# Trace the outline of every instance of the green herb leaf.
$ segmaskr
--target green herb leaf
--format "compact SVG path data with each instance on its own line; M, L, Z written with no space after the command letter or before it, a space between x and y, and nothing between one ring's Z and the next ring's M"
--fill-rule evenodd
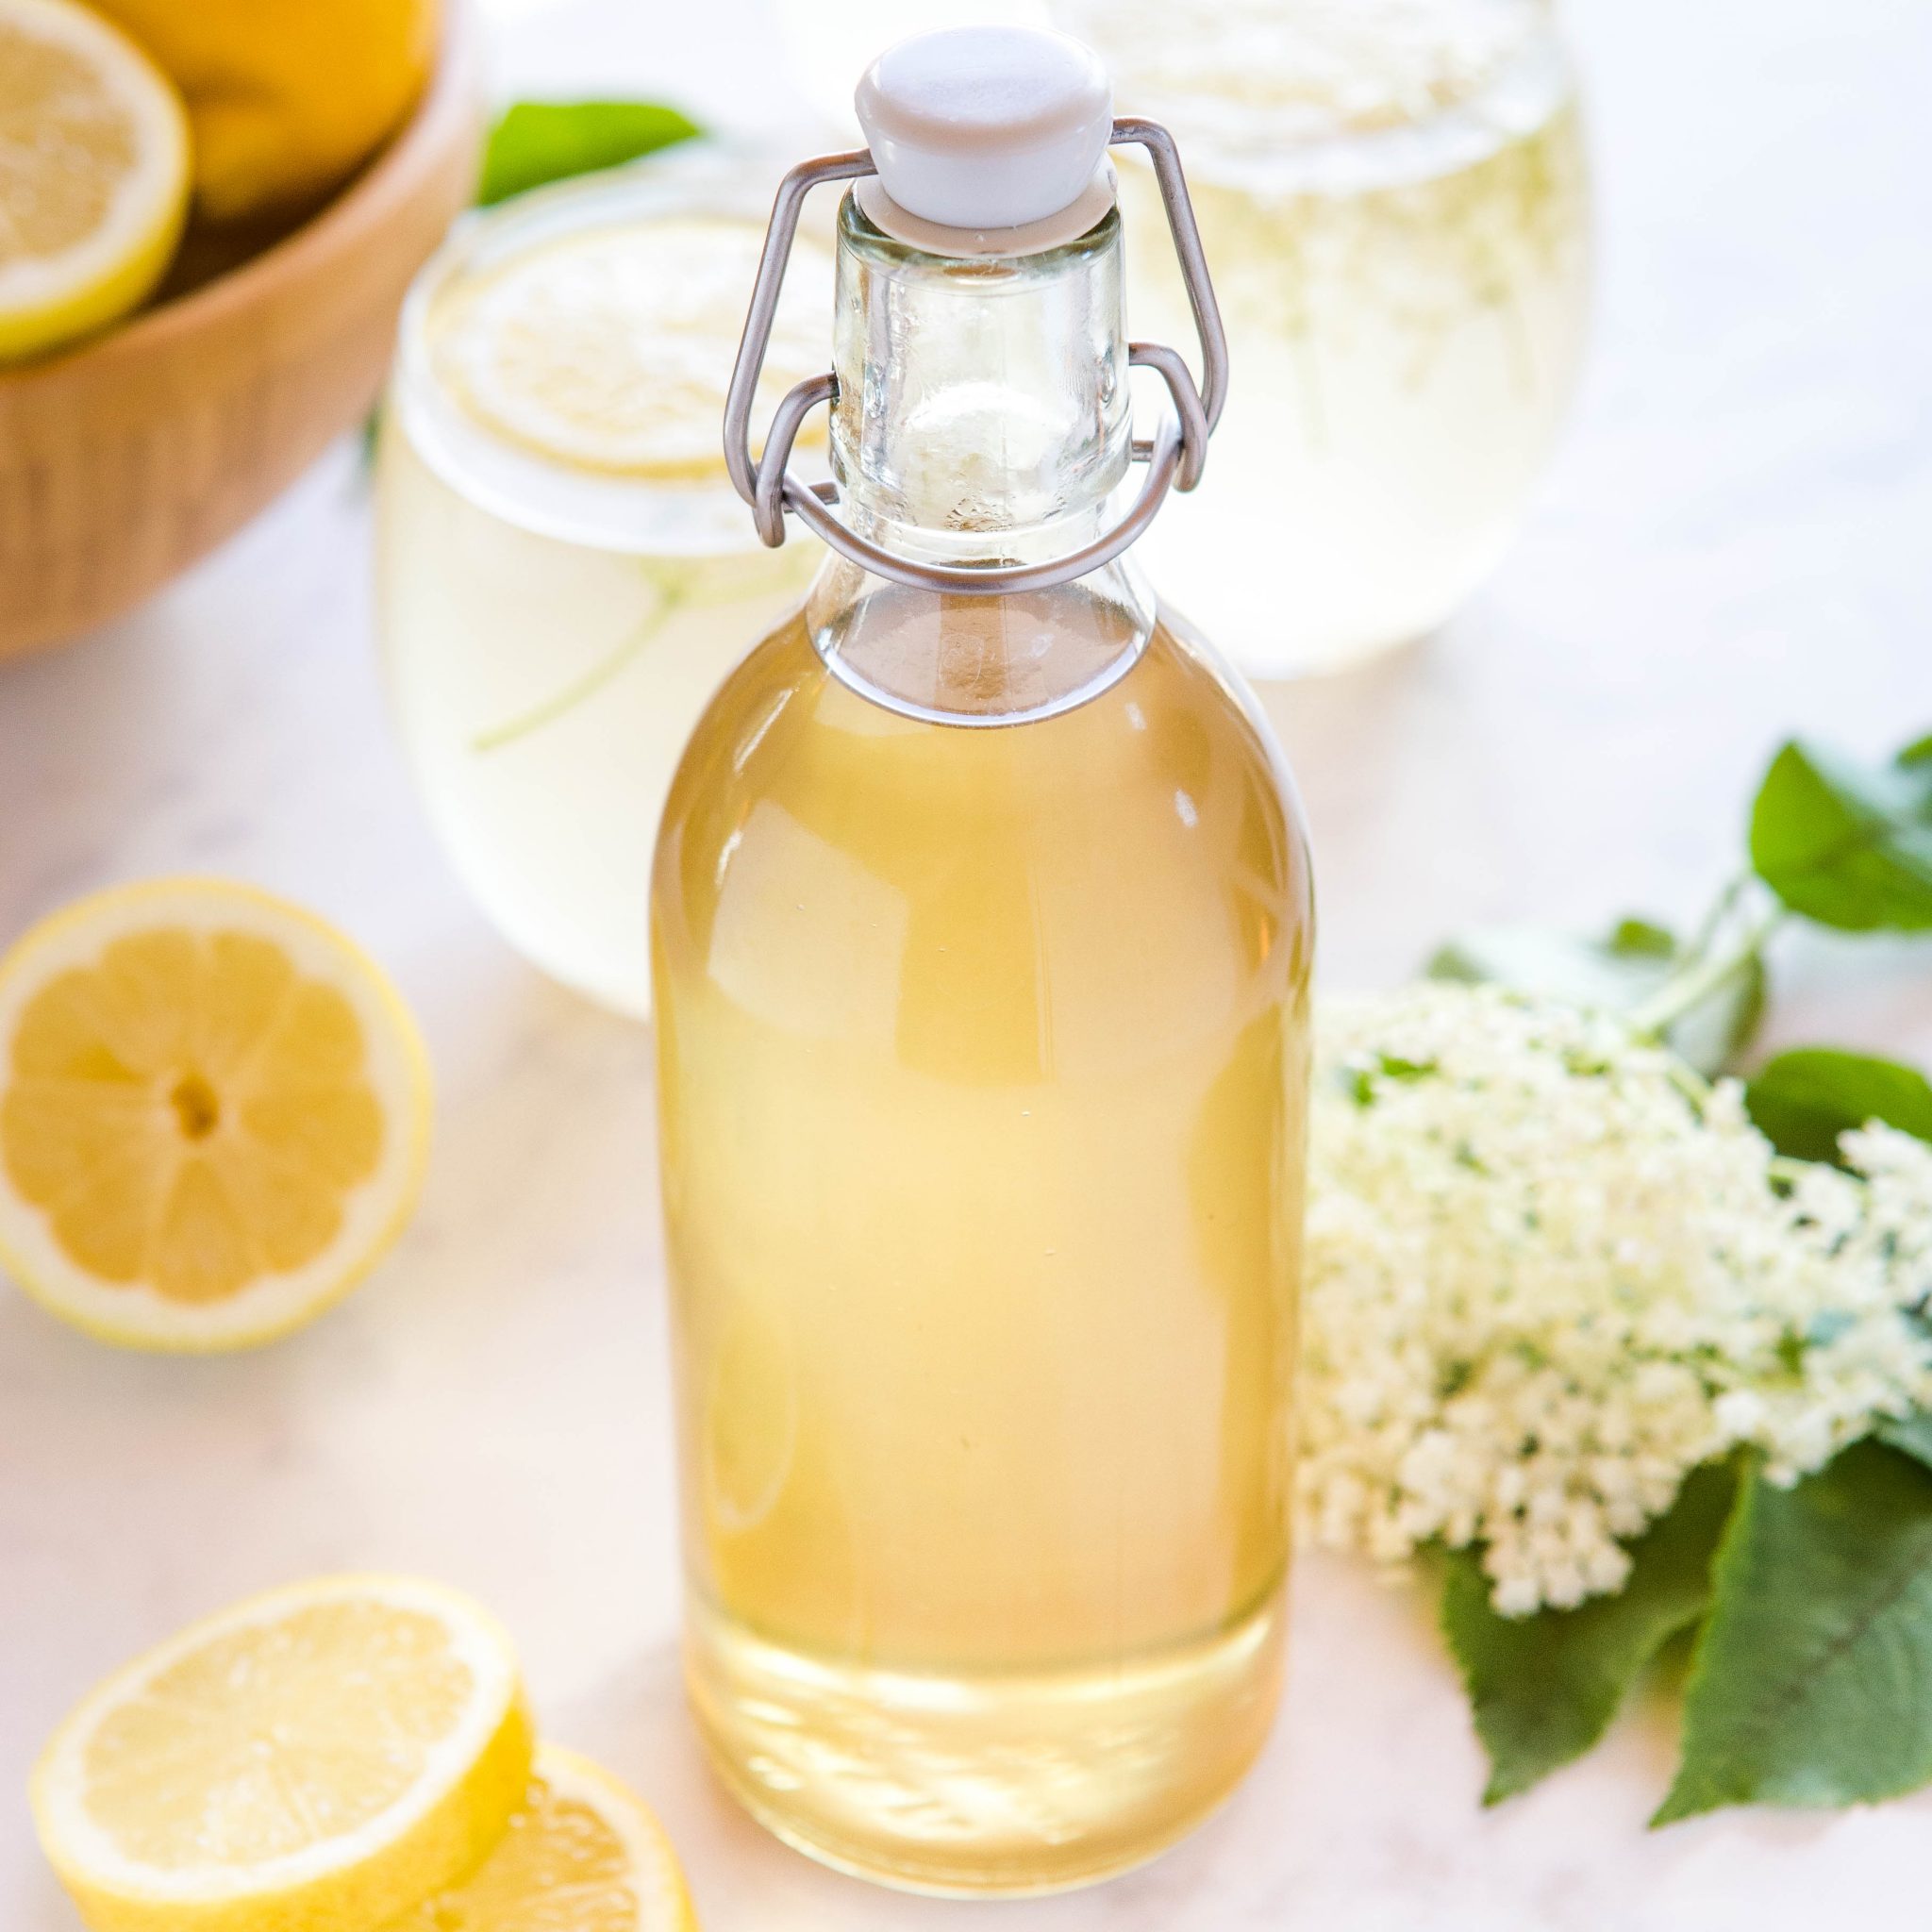
M676 108L658 104L613 100L567 103L528 102L512 105L498 120L489 138L477 196L480 205L489 206L544 184L621 164L694 136L702 130Z
M1601 1739L1638 1677L1670 1638L1698 1620L1708 1599L1710 1564L1733 1501L1736 1480L1728 1465L1710 1465L1690 1474L1671 1510L1632 1545L1633 1570L1623 1591L1567 1611L1545 1610L1525 1619L1505 1619L1489 1607L1490 1583L1474 1550L1454 1553L1440 1607L1441 1627L1457 1659L1491 1769L1483 1803L1494 1804L1528 1789L1551 1772L1583 1755Z
M1869 1440L1845 1450L1826 1470L1786 1491L1748 1476L1713 1568L1714 1597L1687 1684L1682 1761L1655 1825L1742 1802L1825 1807L1890 1798L1932 1780L1932 1468Z
M1781 1154L1810 1161L1840 1162L1839 1137L1875 1119L1925 1141L1932 1141L1932 1084L1915 1068L1889 1059L1833 1049L1808 1048L1786 1052L1770 1060L1747 1085L1745 1098L1752 1120Z
M1538 925L1510 925L1478 929L1453 940L1434 956L1425 970L1430 977L1469 982L1490 982L1615 1012L1628 1012L1655 997L1683 963L1683 949L1669 929L1645 918L1626 917L1599 940ZM1741 1052L1755 1033L1765 1006L1766 974L1755 952L1668 1028L1665 1040L1680 1057L1706 1075L1716 1074Z
M1773 761L1755 802L1750 827L1751 860L1758 874L1792 910L1822 924L1845 930L1932 931L1932 738L1907 746L1889 765L1868 766L1824 747L1796 741L1787 743Z

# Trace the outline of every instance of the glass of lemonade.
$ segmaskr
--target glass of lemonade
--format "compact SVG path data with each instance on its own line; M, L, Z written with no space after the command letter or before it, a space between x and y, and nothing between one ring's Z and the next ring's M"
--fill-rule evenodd
M437 832L466 886L509 941L558 980L629 1015L649 1012L647 896L653 845L663 799L691 727L729 669L799 598L817 563L816 546L797 535L779 551L761 549L724 473L720 428L726 385L778 170L742 154L695 149L528 196L467 221L423 273L406 307L378 458L378 615L388 682L405 744ZM764 399L829 364L830 253L823 241L803 239L789 274Z
M1141 547L1162 591L1255 676L1292 675L1335 669L1430 631L1474 591L1503 555L1542 471L1577 377L1588 323L1588 195L1574 78L1545 0L1053 0L1056 23L1096 46L1115 72L1119 108L1163 121L1178 138L1230 341L1234 399L1199 490L1170 504ZM1122 158L1122 202L1129 228L1129 320L1136 336L1184 341L1188 316L1150 172Z

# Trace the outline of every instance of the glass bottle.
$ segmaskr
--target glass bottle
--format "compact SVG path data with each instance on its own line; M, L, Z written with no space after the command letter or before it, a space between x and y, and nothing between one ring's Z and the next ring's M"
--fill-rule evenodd
M1312 926L1308 863L1293 791L1264 722L1208 646L1160 610L1118 542L1132 444L1106 76L1087 50L1058 35L974 28L905 42L875 62L860 93L874 151L793 171L770 245L806 180L863 175L839 212L832 455L841 518L790 483L782 500L835 546L803 606L729 677L698 725L666 803L652 888L661 1152L679 1421L690 1693L711 1756L737 1795L778 1835L829 1863L910 1889L982 1893L1050 1890L1104 1876L1162 1849L1226 1794L1262 1743L1280 1681ZM1163 427L1135 517L1202 454L1208 418L1184 370L1170 378L1191 428ZM1049 166L1021 145L1059 114L1098 128ZM745 487L773 516L783 428Z

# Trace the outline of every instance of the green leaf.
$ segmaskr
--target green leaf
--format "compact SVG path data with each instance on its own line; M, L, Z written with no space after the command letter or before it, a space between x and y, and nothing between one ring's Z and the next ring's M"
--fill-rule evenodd
M1629 1012L1654 998L1684 962L1680 943L1667 928L1644 919L1628 916L1599 940L1536 925L1485 927L1457 937L1440 950L1425 968L1430 977L1469 982L1489 982L1616 1012ZM1741 1052L1755 1033L1765 1005L1766 974L1755 952L1666 1031L1667 1043L1684 1059L1706 1075L1715 1074Z
M1932 931L1932 738L1912 743L1888 765L1866 765L1829 749L1797 741L1787 743L1773 760L1754 806L1750 830L1751 860L1756 871L1790 909L1822 924L1845 930Z
M1714 1597L1687 1688L1681 1764L1655 1825L1741 1802L1831 1807L1897 1796L1932 1780L1932 1468L1869 1440L1845 1450L1827 1469L1788 1491L1747 1477L1713 1570Z
M495 124L487 145L476 200L485 207L550 182L615 166L697 135L701 130L679 110L660 104L608 100L568 103L527 102L511 105Z
M1932 1084L1915 1068L1889 1059L1823 1047L1787 1051L1769 1061L1748 1083L1744 1098L1752 1120L1781 1154L1807 1160L1839 1162L1839 1136L1875 1119L1925 1141L1932 1141Z
M1932 1416L1922 1412L1907 1417L1890 1420L1880 1424L1874 1432L1881 1441L1932 1468Z
M1454 1554L1440 1607L1441 1626L1460 1669L1491 1770L1483 1803L1493 1804L1526 1790L1553 1771L1583 1755L1600 1740L1638 1677L1672 1636L1697 1621L1707 1602L1710 1566L1737 1486L1728 1465L1710 1465L1690 1474L1671 1510L1630 1547L1634 1567L1623 1591L1567 1611L1546 1610L1524 1619L1503 1619L1489 1605L1490 1585L1473 1550Z

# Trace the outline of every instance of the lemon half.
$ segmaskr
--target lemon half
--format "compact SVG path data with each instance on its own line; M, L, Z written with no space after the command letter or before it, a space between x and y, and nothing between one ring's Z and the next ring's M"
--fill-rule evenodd
M764 241L763 224L719 213L663 215L583 228L516 253L496 270L449 292L429 320L432 354L440 381L474 419L509 441L572 467L665 480L708 476L722 471L721 425L727 387ZM801 236L788 270L753 417L760 427L785 389L826 366L833 262L823 245ZM808 434L823 438L823 417L807 424Z
M0 0L0 362L43 351L94 330L132 309L153 290L173 256L186 216L191 151L185 111L174 87L126 36L73 0Z
M184 877L108 890L42 922L0 960L0 1265L55 1312L107 1340L150 1349L217 1350L257 1343L301 1324L353 1286L390 1244L414 1204L425 1164L430 1113L428 1063L415 1024L381 970L339 932L301 908L237 882Z
M518 1672L507 1637L480 1608L454 1591L408 1579L353 1577L301 1584L245 1603L195 1626L125 1669L86 1698L56 1734L33 1776L31 1803L43 1849L95 1932L358 1932L389 1923L475 1869L500 1839L526 1791L534 1747Z
M676 1856L655 1816L619 1781L577 1755L545 1744L538 1754L528 1797L497 1847L468 1882L427 1901L391 1932L694 1932L695 1924Z

